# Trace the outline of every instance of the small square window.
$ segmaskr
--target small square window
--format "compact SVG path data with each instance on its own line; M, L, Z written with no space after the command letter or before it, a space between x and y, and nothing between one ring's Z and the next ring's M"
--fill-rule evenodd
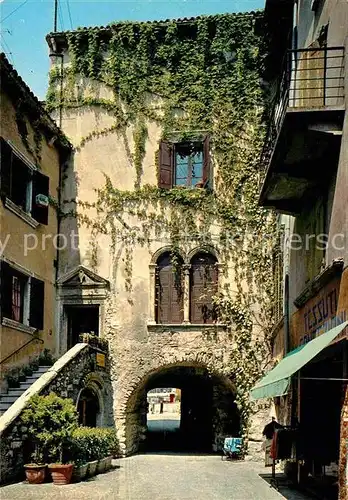
M192 187L210 187L210 160L209 137L208 135L202 141L196 140L191 142L173 143L163 141L160 144L159 187L169 189L175 186Z

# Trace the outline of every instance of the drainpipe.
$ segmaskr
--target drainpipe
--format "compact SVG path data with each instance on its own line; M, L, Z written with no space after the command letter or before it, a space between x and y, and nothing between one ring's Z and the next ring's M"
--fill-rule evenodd
M60 58L61 61L60 68L61 75L60 82L59 100L60 98L58 126L61 130L62 125L63 97L63 73L64 55L57 51L57 47L54 39L50 39L54 49L49 55L50 58ZM61 221L60 210L61 202L62 180L62 156L60 153L59 158L59 175L58 198L58 215L57 234L60 234ZM57 247L56 254L56 282L58 278L59 266L59 251Z
M51 41L53 48L49 55L50 58L60 58L61 62L60 67L61 74L60 83L59 100L60 98L59 112L58 125L60 129L62 125L63 97L63 70L64 56L62 53L58 52L56 44L54 39L51 39ZM59 151L59 174L58 197L58 207L57 234L60 235L61 223L61 214L60 214L62 194L63 174L63 163L65 159L62 152ZM57 247L60 247L60 241L57 245L56 254L56 263L55 278L55 282L57 282L59 275L59 268L60 252ZM61 352L60 335L58 334L57 338L58 342L56 346L58 354ZM60 329L59 317L60 311L58 311L58 318L57 316L56 321L57 333ZM57 62L57 59L54 60Z
M284 291L284 355L286 355L289 351L290 328L289 307L289 274L287 273L285 274Z
M285 216L284 227L284 244L283 248L284 254L284 356L289 352L290 348L290 300L289 285L290 277L289 279L290 269L290 216Z

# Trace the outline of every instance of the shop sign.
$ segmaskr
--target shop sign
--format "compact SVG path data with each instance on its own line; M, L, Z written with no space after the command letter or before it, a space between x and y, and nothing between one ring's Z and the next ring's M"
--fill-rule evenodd
M337 309L339 293L339 284L337 281L326 286L314 297L308 301L302 309L301 313L299 344L301 345L306 343L325 332L346 321L347 312L343 312L337 315Z
M105 367L105 354L99 353L97 353L96 356L96 361L97 365L101 367Z

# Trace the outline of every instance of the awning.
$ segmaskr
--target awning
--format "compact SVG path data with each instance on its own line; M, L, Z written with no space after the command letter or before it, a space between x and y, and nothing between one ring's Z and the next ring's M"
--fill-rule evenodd
M284 395L288 392L291 380L291 376L297 372L317 355L335 339L343 330L348 325L348 321L337 326L325 333L312 340L306 344L292 351L288 354L264 377L257 383L251 391L251 398L255 400L265 398L270 398Z

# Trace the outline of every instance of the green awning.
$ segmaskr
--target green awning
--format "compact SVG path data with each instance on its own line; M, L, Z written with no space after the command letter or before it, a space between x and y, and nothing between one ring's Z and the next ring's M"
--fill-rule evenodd
M284 395L288 392L291 380L291 376L297 372L317 355L335 339L343 330L348 324L347 322L337 326L325 333L312 340L306 344L292 351L288 354L264 377L257 383L251 391L251 398L255 400L265 398L270 398Z

